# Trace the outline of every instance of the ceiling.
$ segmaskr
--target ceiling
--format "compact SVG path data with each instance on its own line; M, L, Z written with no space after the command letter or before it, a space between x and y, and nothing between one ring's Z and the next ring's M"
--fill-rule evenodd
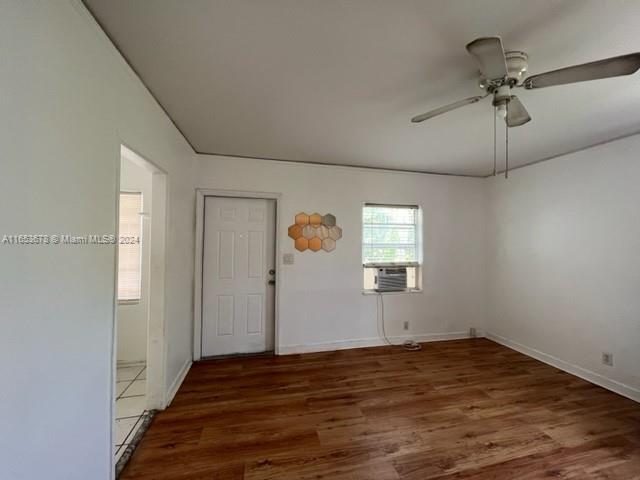
M234 0L85 0L85 4L197 152L204 153L466 175L488 175L493 169L493 110L488 99L420 124L409 123L411 116L481 92L476 84L477 68L465 49L465 44L479 36L501 35L506 50L523 50L529 54L529 74L640 50L640 2L568 0L558 1L478 0ZM640 131L640 73L631 76L536 90L519 89L517 94L531 113L532 122L509 130L510 165L519 166ZM501 147L498 160L504 162Z

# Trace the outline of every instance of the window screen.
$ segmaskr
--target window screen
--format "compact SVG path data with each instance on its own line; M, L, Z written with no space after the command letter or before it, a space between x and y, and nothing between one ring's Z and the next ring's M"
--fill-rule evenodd
M365 204L363 211L363 265L396 263L400 264L415 264L419 263L418 242L418 206L401 206Z
M118 267L118 301L139 301L141 297L141 242L120 242L119 246ZM119 218L119 237L140 238L141 234L142 193L120 193Z

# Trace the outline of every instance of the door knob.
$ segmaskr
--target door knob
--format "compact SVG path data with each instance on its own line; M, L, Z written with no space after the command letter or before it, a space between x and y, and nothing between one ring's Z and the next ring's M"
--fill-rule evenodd
M268 271L269 275L275 275L276 272L275 269L271 269Z

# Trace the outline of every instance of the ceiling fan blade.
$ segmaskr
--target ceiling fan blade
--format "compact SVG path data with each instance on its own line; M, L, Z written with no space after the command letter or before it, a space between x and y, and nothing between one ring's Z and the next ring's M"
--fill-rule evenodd
M640 52L629 54L560 69L528 77L524 80L523 85L526 89L542 88L546 87L573 83L607 78L632 74L640 68Z
M480 96L470 97L463 100L446 105L417 116L412 118L411 121L414 123L419 123L423 121L448 112L455 109L477 102L486 97L486 96Z
M479 38L467 44L466 49L476 60L482 73L490 80L499 79L504 78L508 73L501 37L495 37L487 37Z
M507 105L507 111L506 122L509 127L515 127L523 125L531 120L531 118L528 113L524 106L516 96L511 96L511 98Z

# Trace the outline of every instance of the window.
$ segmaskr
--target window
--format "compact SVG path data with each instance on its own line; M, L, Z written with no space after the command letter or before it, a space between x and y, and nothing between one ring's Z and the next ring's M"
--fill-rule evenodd
M118 268L118 301L124 303L134 303L139 301L141 297L141 245L140 241L141 231L142 193L127 193L121 192L120 196L119 213L119 235L122 240L119 245Z
M420 266L421 260L420 237L420 210L418 206L365 204L363 208L363 234L362 257L364 273L364 290L373 290L377 288L377 273L379 267L390 266L407 267L407 290L418 290L420 286Z

